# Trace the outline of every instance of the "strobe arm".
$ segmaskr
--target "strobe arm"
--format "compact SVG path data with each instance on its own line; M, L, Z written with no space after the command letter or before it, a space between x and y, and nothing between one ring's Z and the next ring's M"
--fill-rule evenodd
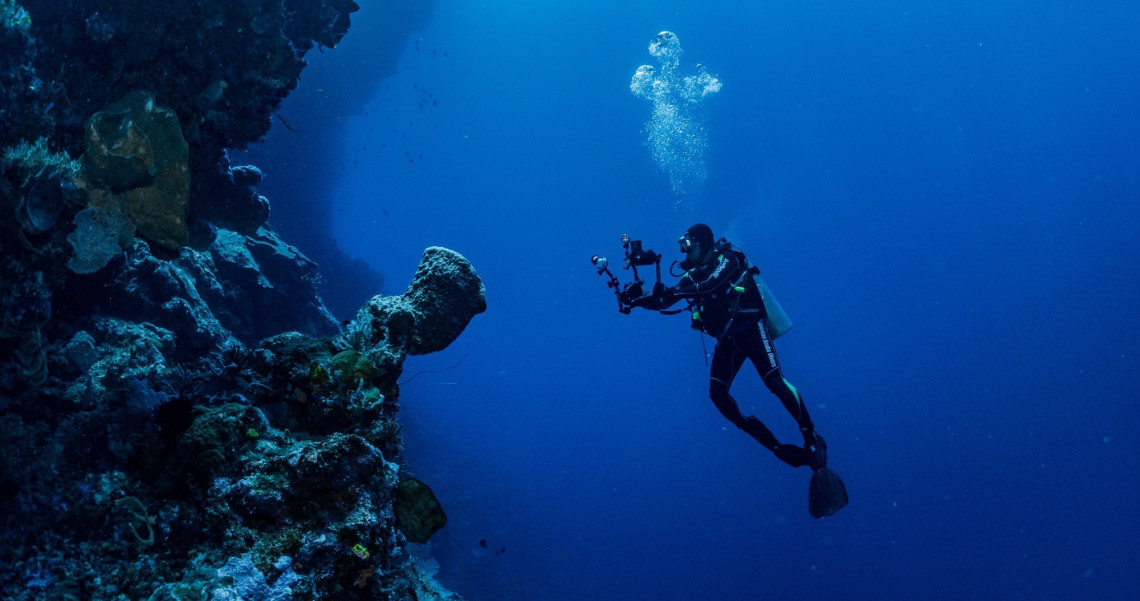
M621 283L617 278L608 268L608 260L604 257L594 254L591 258L591 262L597 270L597 273L607 277L607 286L614 291L618 306L619 311L624 314L629 314L632 307L628 306L623 300L623 289Z

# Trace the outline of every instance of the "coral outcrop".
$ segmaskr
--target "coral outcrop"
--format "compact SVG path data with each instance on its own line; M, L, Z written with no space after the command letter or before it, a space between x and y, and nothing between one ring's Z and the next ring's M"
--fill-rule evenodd
M405 543L425 541L443 522L438 502L427 487L405 473L397 414L401 365L408 352L446 346L485 305L482 282L466 259L452 250L429 248L409 291L392 302L408 307L406 335L396 336L370 307L383 304L384 296L373 299L346 333L320 338L287 331L244 346L210 311L209 294L187 294L195 279L184 261L164 262L138 251L128 275L107 286L137 300L125 314L147 313L146 323L97 313L67 337L52 329L46 341L43 382L19 394L0 396L0 424L8 433L0 454L0 521L8 538L0 554L0 585L14 600L73 596L92 600L191 598L217 600L272 594L284 599L416 599L418 590L440 596L439 588L419 573ZM240 248L230 248L232 270L252 270ZM243 248L251 243L236 233L218 237Z
M424 253L412 281L402 296L375 296L357 315L349 326L350 335L375 343L386 341L396 345L412 355L425 354L442 350L458 337L472 317L486 310L483 284L468 261L460 254L442 247L429 247Z

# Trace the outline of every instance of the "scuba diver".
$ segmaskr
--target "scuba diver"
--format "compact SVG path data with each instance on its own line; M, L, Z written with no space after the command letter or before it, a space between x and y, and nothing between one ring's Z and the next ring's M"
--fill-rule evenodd
M784 462L794 467L809 466L813 472L809 493L809 512L816 518L832 515L847 504L847 492L838 475L827 467L827 444L817 431L800 394L784 377L772 341L791 327L791 323L762 281L755 277L760 270L749 266L744 253L723 238L717 243L709 226L699 223L690 227L678 241L685 259L678 263L683 272L677 286L665 287L660 278L660 255L642 248L641 242L622 237L626 250L626 268L633 267L635 281L622 286L608 269L606 260L596 255L592 259L600 274L609 275L609 285L618 296L619 310L627 314L636 307L668 314L680 313L685 310L668 311L671 306L685 300L692 317L692 327L716 339L710 370L709 396L721 414ZM765 424L753 415L744 416L728 390L746 360L751 361L764 383L796 421L803 440L803 445L781 443ZM657 266L657 280L649 293L645 293L635 267L651 264Z

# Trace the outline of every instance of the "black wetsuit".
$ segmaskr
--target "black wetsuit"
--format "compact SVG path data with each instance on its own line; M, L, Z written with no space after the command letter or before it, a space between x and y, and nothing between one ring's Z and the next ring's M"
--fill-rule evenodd
M810 465L810 455L804 447L780 443L766 425L753 415L744 416L728 390L746 359L751 361L766 386L779 400L796 421L807 446L813 441L814 426L798 392L783 376L768 329L766 313L760 292L743 255L728 245L722 245L702 264L689 268L675 287L658 290L655 294L636 300L635 305L658 311L668 308L681 300L689 300L694 321L693 326L716 338L710 373L709 395L715 406L727 419L781 459L793 466Z

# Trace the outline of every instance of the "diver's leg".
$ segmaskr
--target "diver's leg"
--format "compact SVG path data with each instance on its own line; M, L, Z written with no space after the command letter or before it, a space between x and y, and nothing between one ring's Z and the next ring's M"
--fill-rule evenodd
M749 344L741 347L749 350L749 358L757 369L767 388L778 397L785 408L795 419L804 441L802 452L806 458L805 463L815 470L823 468L827 462L827 447L823 438L815 431L813 422L798 390L783 377L778 358L765 321L761 320L756 327L747 332Z
M742 340L741 346L748 351L749 356L766 386L781 402L784 407L796 421L805 442L805 447L810 447L815 441L814 425L798 390L784 378L775 349L767 329L766 324L763 320L756 327L741 334Z
M719 340L714 351L710 373L710 381L709 396L715 406L730 422L751 436L764 447L770 450L779 458L795 468L809 463L807 453L800 447L781 444L770 430L755 416L743 416L736 401L729 393L729 388L748 355L737 347L737 342L731 338Z

